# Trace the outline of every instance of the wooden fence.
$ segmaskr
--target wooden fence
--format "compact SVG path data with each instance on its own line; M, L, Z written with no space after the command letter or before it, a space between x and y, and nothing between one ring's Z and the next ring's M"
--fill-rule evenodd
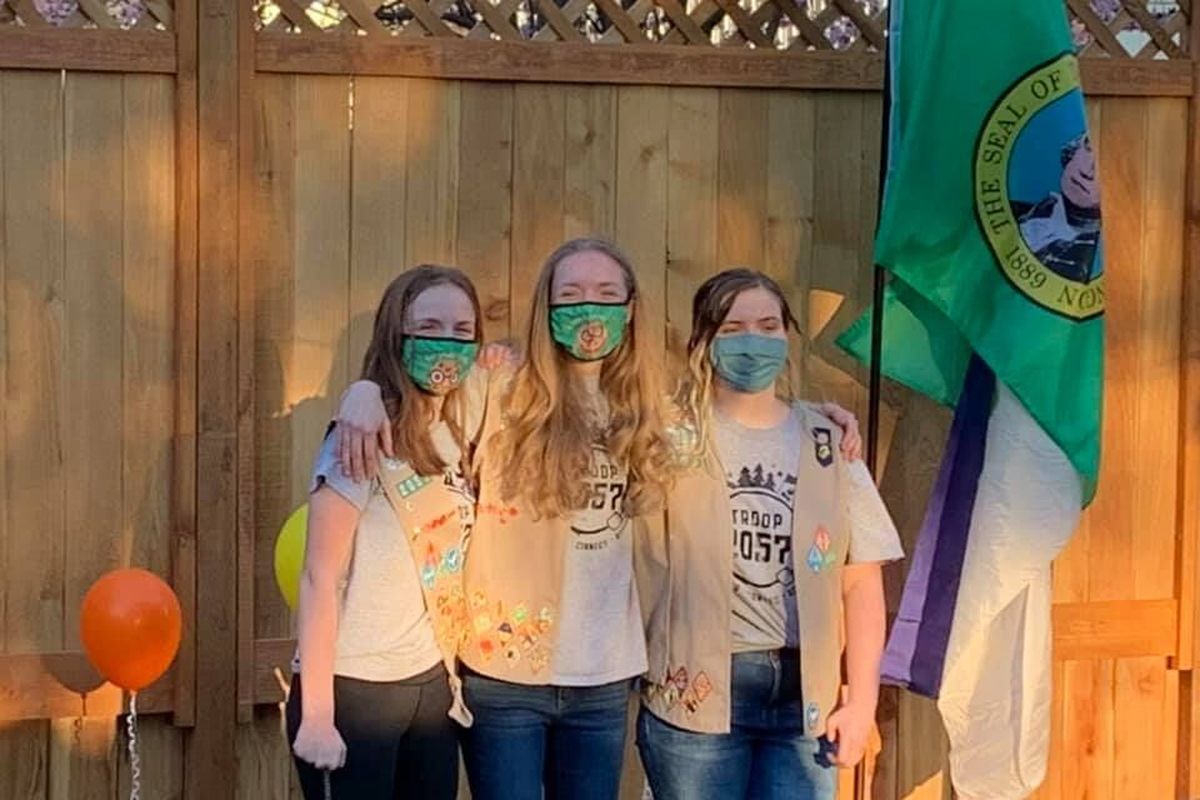
M0 798L124 797L130 777L116 723L122 697L92 675L79 651L76 609L87 584L111 566L140 563L170 577L185 605L186 642L174 670L143 699L143 797L297 797L279 724L277 671L291 658L290 619L274 587L270 549L281 521L302 498L315 442L343 386L354 377L378 294L399 268L424 259L461 264L474 276L484 302L489 337L519 332L539 261L567 235L609 234L631 253L662 326L658 347L676 352L686 332L691 292L705 276L731 263L763 267L787 287L808 337L797 357L807 395L839 400L866 416L865 375L831 340L871 299L870 245L878 185L884 7L874 2L575 0L413 0L403 3L130 2L3 0L0 24L0 492ZM1200 453L1200 191L1193 33L1185 8L1150 0L1070 0L1103 179L1110 297L1105 462L1099 499L1055 569L1055 735L1045 798L1200 798L1193 680ZM844 792L884 799L949 797L940 724L930 703L890 690L880 706L883 752ZM948 425L947 412L891 386L884 394L882 488L907 538L915 534ZM890 606L897 603L903 567L888 573ZM641 788L631 766L626 794Z

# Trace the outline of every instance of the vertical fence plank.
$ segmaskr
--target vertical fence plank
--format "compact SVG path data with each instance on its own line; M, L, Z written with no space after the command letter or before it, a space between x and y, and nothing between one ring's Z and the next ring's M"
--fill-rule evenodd
M292 332L294 343L288 376L291 386L292 478L293 504L300 504L305 496L313 460L348 374L348 310L350 259L349 246L350 168L348 117L349 83L344 77L306 76L298 79L295 112L296 149L295 158L294 298Z
M124 303L122 393L123 416L121 562L141 565L163 576L170 576L171 562L170 485L171 439L175 421L173 341L175 337L175 300L176 264L174 86L167 76L124 76L124 172L123 287Z
M512 209L513 222L510 279L510 327L518 339L526 335L533 286L543 261L563 240L565 120L565 92L562 87L542 84L521 84L514 87L514 129Z
M512 190L514 103L512 86L498 83L463 83L461 90L461 128L459 134L459 168L457 200L457 262L471 276L478 292L484 319L480 321L488 341L510 336L509 275L512 245Z
M5 508L8 516L7 571L3 582L8 620L20 623L7 631L6 650L16 653L59 649L63 640L64 523L63 438L65 432L63 362L65 329L63 239L63 114L60 78L57 74L7 72L2 75L6 113L0 145L5 150L6 318L9 363L6 395L8 480Z
M800 92L775 92L768 95L767 126L766 194L763 269L779 282L803 331L806 325L808 295L812 274L812 243L815 124L815 102L812 94ZM792 357L792 378L800 395L804 397L803 374L809 348L807 337L793 338Z
M426 262L449 264L456 262L457 193L459 168L460 90L459 82L413 79L409 87L408 130L406 142L408 156L406 190L406 262L410 265Z
M239 375L239 290L241 91L241 60L239 26L250 24L235 0L211 0L197 16L197 50L204 55L197 60L197 338L196 523L195 662L195 730L187 740L186 790L190 797L215 797L225 795L237 752L232 732L237 724L239 611L237 603L239 580L239 480L248 481L251 475L239 475L238 425Z
M112 800L117 787L117 722L111 718L54 719L50 724L49 773L48 800Z
M99 575L118 564L119 554L116 540L122 524L122 448L123 282L123 85L121 76L68 74L65 85L65 284L66 322L64 419L65 425L63 454L66 486L66 527L63 649L79 647L79 608L84 592Z
M616 108L617 88L610 86L573 86L565 88L564 238L593 235L612 236L615 229L616 126L617 118Z
M175 242L176 266L175 296L176 310L174 324L175 416L171 456L171 572L173 585L180 599L185 628L175 669L174 720L181 725L195 724L196 649L197 469L198 395L197 391L198 317L198 207L199 203L197 26L198 20L196 0L175 0L177 71L175 78L175 128L177 140L174 207L176 211L177 233Z
M349 378L356 378L371 335L374 311L387 285L398 275L413 264L406 262L406 198L405 187L408 169L406 142L408 132L409 80L401 78L357 77L354 86L354 125L352 133L352 150L349 308L350 312Z
M718 162L718 241L717 264L718 270L736 266L764 269L764 227L766 219L768 136L768 93L754 90L725 89L720 92Z
M257 129L254 153L254 210L260 222L256 229L255 271L258 282L255 335L257 344L255 367L258 378L255 396L256 467L255 472L257 535L255 559L256 581L256 637L276 637L288 635L290 614L277 589L273 569L273 549L277 531L293 509L291 411L298 401L290 372L294 348L293 333L296 205L295 200L295 110L297 77L288 75L259 75L254 82L258 108L253 121Z
M667 89L655 87L622 87L618 92L618 123L616 240L632 260L638 275L645 318L651 327L642 343L649 346L650 359L657 360L664 349L666 304L665 289L666 262L667 154L669 119L669 94Z
M0 797L28 800L41 800L47 797L48 785L48 759L50 722L42 720L6 724L0 728L0 764L5 765L0 771Z
M669 351L681 360L684 356L691 327L691 303L695 292L704 281L717 270L718 228L718 122L720 115L720 92L715 89L678 89L670 89L670 112L668 142L667 199L667 260L665 293L667 301L667 341Z

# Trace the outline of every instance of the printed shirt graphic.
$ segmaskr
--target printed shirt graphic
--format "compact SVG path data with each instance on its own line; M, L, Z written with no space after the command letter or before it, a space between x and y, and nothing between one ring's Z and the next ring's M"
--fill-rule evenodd
M735 652L796 647L798 642L793 564L792 520L796 481L797 456L802 434L798 417L792 413L782 425L768 429L752 429L718 415L714 431L718 452L725 468L730 497L733 557L733 647Z
M737 652L799 647L794 576L794 547L792 523L798 455L808 442L797 415L793 411L783 423L771 429L751 429L716 413L714 433L718 453L725 468L730 497L733 558L732 648ZM853 563L889 562L904 557L899 534L862 460L847 464L835 453L829 467L847 469L847 520L850 536L848 562ZM816 540L800 545L802 560L821 544Z
M623 510L628 481L623 467L613 462L605 448L595 445L589 470L587 505L573 514L565 557L558 641L553 655L551 684L569 686L595 686L631 677L646 671L647 663L640 608L634 580L632 522Z

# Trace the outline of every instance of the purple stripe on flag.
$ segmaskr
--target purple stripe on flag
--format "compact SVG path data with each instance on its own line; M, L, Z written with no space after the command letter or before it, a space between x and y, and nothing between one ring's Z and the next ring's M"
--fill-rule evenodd
M883 658L883 681L902 686L929 697L937 697L948 643L979 475L982 469L988 423L994 395L994 376L981 359L973 358L966 377L934 491L922 525L914 558L902 597L900 611Z
M938 475L920 531L898 611L882 661L881 672L883 683L907 687L911 678L911 664L915 650L925 602L929 576L932 569L939 531L939 524L960 437L963 415L956 412Z

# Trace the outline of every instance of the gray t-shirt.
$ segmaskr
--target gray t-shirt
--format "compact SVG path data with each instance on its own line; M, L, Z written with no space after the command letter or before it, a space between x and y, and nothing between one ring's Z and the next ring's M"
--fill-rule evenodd
M793 411L781 425L766 429L748 428L725 416L714 415L714 437L730 491L733 557L733 650L739 652L798 647L793 559L792 527L798 454L804 438L799 416ZM903 556L898 534L862 461L848 464L848 519L850 527L849 563L892 561Z
M647 671L647 658L639 601L633 574L633 525L623 508L628 479L622 466L614 463L604 448L596 445L593 449L587 484L589 490L587 507L572 514L565 558L558 638L551 664L551 684L565 686L594 686L629 678Z
M362 512L355 533L350 563L341 584L334 674L369 681L393 681L412 677L436 665L441 659L408 539L378 480L358 482L344 475L336 456L336 435L325 439L314 465L311 492L327 485ZM474 520L474 497L458 466L460 452L444 422L433 430L433 442L445 461L456 466L445 473L444 481L461 496L459 514L467 531Z

